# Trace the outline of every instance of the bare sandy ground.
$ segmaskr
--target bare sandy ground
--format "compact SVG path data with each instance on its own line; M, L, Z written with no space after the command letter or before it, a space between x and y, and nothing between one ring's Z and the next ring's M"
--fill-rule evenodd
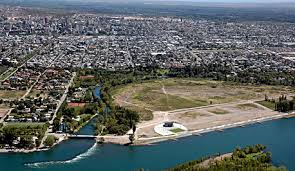
M107 135L103 136L99 136L97 137L97 141L100 141L100 138L102 138L105 140L102 142L106 143L122 144L120 145L122 145L130 143L129 136L127 135L120 136L112 135Z
M242 102L224 104L207 106L205 107L191 108L179 110L170 111L164 112L154 112L154 119L151 121L143 122L138 124L138 128L136 133L139 142L141 141L145 141L148 139L154 139L162 137L153 131L154 127L158 124L162 123L166 121L171 121L178 122L184 125L191 133L195 131L218 126L231 124L246 121L268 117L274 116L280 113L271 110L262 106L251 101L240 101ZM256 107L243 108L242 110L239 106L244 104L252 104ZM224 114L215 114L210 111L221 110L227 112Z

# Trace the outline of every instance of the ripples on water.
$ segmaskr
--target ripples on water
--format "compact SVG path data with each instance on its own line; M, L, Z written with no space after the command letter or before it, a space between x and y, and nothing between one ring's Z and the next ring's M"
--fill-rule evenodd
M69 160L61 161L50 161L44 162L28 163L24 165L30 168L42 168L50 165L65 164L69 164L77 162L83 159L92 155L98 150L97 145L97 143L93 143L95 144L84 153L80 154L77 156Z

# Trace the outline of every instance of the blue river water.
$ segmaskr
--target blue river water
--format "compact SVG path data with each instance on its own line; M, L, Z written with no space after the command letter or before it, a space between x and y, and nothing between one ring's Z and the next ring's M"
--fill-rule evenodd
M295 150L295 136L294 132L295 128L295 118L264 122L265 123L249 125L243 128L236 128L228 129L223 132L213 132L205 134L201 136L193 136L187 137L174 141L168 141L149 146L123 146L110 144L96 145L94 140L69 140L60 144L48 151L25 154L0 154L0 162L1 170L22 171L32 171L36 170L49 171L79 171L84 170L109 171L116 170L125 171L130 171L142 168L152 171L163 170L184 162L206 156L218 153L225 153L231 151L238 146L245 147L243 146L258 144L258 143L266 145L273 155L273 163L276 165L285 165L290 171L295 170L295 164L294 160Z
M74 134L81 135L94 135L95 133L95 124L97 121L97 117L92 118L84 127L83 127L78 131Z
M95 98L101 99L101 84L100 86L96 86L94 90L93 89L93 94Z

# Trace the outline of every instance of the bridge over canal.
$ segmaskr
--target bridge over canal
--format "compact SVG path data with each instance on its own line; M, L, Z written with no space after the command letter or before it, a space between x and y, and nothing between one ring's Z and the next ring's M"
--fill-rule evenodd
M97 137L93 135L78 135L72 134L67 136L69 137L67 138L76 139L94 139Z

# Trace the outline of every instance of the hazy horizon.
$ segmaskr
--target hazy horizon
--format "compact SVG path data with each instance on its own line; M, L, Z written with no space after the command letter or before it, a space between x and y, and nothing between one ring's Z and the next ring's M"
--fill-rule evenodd
M182 1L189 2L194 2L211 3L295 3L295 0L60 0L63 1L72 1L95 2L111 2L109 1L116 2L143 2L147 1L162 2L166 2L164 1L170 2L168 1L173 2L171 1L178 2L176 1L180 2Z

